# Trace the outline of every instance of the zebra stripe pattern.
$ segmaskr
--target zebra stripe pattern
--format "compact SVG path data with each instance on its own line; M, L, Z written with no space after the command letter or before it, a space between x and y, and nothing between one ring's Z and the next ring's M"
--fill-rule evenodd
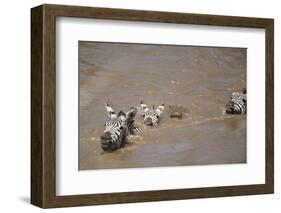
M232 93L231 99L225 106L225 112L228 114L246 114L247 112L247 100L246 91L243 91L243 93L238 93L236 92Z
M140 104L141 108L141 112L140 113L143 117L143 123L149 126L156 126L158 124L160 117L164 110L164 104L158 106L155 110L153 105L152 109L149 109L146 104L144 104L141 100Z
M120 148L125 146L126 145L128 141L127 136L131 134L131 135L135 135L136 133L141 131L142 130L138 127L134 125L134 119L138 110L134 107L132 107L126 114L122 111L119 112L117 116L114 111L107 102L105 105L106 110L109 120L105 124L104 134L100 137L101 139L101 145L102 149L108 151L112 151Z

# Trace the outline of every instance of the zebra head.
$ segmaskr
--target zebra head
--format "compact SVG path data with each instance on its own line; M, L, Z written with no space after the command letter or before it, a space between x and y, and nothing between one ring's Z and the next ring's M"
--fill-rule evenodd
M119 112L117 116L114 111L107 102L105 106L109 120L105 123L104 127L104 131L103 135L100 136L102 149L106 151L112 151L120 148L125 146L125 145L128 141L127 136L130 134L134 134L139 128L134 126L134 119L138 110L134 107L132 107L126 114L122 111Z
M247 99L246 96L246 92L243 91L243 93L238 93L236 92L232 93L231 99L226 103L225 108L225 112L228 114L246 114L246 103Z
M164 104L163 104L159 106L155 109L153 105L152 109L148 108L146 104L145 105L142 101L140 102L141 108L140 106L141 110L140 114L142 115L143 119L143 123L149 126L155 126L157 125L160 118L160 115L163 113L164 109Z

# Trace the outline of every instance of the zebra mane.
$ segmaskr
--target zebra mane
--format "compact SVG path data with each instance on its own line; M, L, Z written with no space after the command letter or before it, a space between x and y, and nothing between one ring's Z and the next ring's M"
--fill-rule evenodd
M120 110L117 116L117 117L121 117L122 116L126 117L126 114L121 110Z

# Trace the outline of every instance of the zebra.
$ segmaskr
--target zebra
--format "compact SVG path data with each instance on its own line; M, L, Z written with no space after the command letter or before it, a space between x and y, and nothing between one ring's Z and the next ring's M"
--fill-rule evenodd
M231 98L231 100L227 102L227 104L225 106L225 112L228 114L246 114L247 112L247 98L246 91L247 90L243 89L243 93L233 92Z
M102 136L100 136L101 142L101 146L104 151L111 151L116 150L125 146L128 142L128 135L135 135L136 133L141 131L141 129L134 124L134 119L136 115L137 111L137 107L131 107L131 109L126 113L125 113L121 110L117 116L111 106L107 103L105 103L105 107L109 120L104 125L104 132Z
M142 115L143 119L143 123L149 126L157 126L158 122L159 122L160 116L163 113L164 109L164 104L163 104L159 106L155 109L154 108L154 104L152 108L153 109L149 109L146 104L142 103L144 102L142 100L140 103L140 110L141 108L140 114Z

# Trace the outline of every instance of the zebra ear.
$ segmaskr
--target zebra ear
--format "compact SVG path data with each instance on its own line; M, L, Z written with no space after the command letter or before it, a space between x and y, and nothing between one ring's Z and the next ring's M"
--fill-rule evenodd
M164 104L160 104L162 105L158 106L156 110L155 110L158 116L159 116L163 113L164 109Z
M114 111L110 105L109 106L108 102L105 102L105 107L107 114L109 118L109 119L113 119L116 118L116 115Z
M146 104L143 103L143 101L140 101L140 105L141 113L142 114L147 111L149 110L149 109Z

